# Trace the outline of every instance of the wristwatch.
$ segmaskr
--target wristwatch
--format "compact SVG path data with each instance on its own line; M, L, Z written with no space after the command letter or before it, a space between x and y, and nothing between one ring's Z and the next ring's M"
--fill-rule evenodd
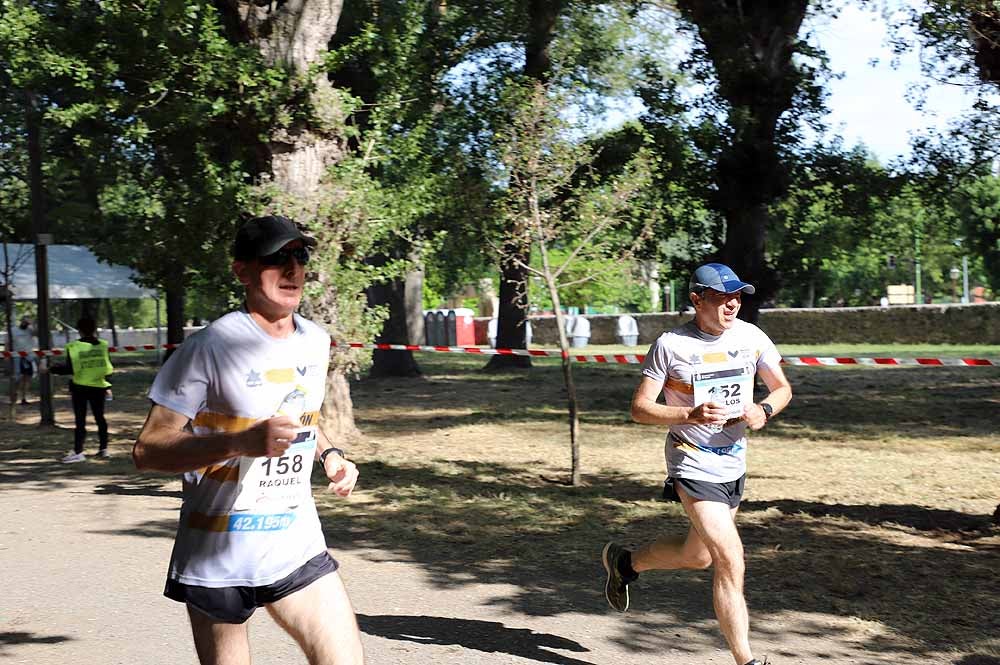
M763 411L765 416L765 420L768 421L771 417L773 413L773 407L767 403L763 402L759 404L759 405Z
M324 450L320 453L319 459L321 466L325 466L325 461L328 455L332 453L336 453L346 460L346 455L343 450L335 447L331 447Z

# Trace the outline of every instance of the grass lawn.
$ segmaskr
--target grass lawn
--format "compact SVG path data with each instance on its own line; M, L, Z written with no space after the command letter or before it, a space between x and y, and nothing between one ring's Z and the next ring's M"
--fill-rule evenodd
M929 345L898 344L890 345L845 344L803 345L783 345L778 345L779 352L784 356L825 356L858 357L942 357L991 358L1000 364L1000 345ZM593 345L572 350L574 354L645 354L649 346Z
M795 630L813 630L910 661L935 652L1000 657L1000 531L989 519L1000 498L1000 367L787 367L796 396L788 409L752 438L749 451L750 478L739 520L748 564L747 594L753 616L781 621L795 616ZM502 374L483 373L486 357L452 354L416 354L425 376L413 379L363 379L351 383L356 420L364 436L347 447L362 471L358 492L347 502L319 493L318 503L331 547L381 552L419 564L431 581L445 588L489 582L514 585L518 592L501 601L522 614L605 613L599 552L609 537L634 546L663 533L684 533L687 523L678 505L661 502L664 429L630 423L628 405L639 375L637 365L574 365L581 410L583 487L566 487L570 447L559 359L535 359L533 369ZM632 594L641 611L666 613L693 625L711 616L710 571L643 575ZM132 364L115 374L115 397L109 416L115 430L116 468L127 470L126 451L144 419L152 368ZM999 347L796 347L780 348L784 355L945 356L998 357ZM25 424L2 423L2 436L36 437L42 445L56 446L56 436ZM57 386L60 418L72 417L63 387ZM609 353L608 347L589 347L583 353Z
M788 409L751 440L747 499L739 519L748 557L747 592L754 612L777 615L790 611L836 617L899 650L947 649L1000 655L1000 591L995 570L1000 563L1000 532L989 519L1000 498L1000 368L900 367L786 368L796 394ZM603 612L601 590L594 582L600 548L609 537L635 546L662 533L682 533L687 525L679 506L658 500L664 474L663 429L631 424L627 408L639 374L637 365L577 364L574 369L581 405L584 486L571 488L549 481L566 477L569 461L568 425L558 359L535 360L533 370L498 375L481 372L485 359L462 355L418 354L425 378L361 381L352 387L358 421L366 436L351 447L362 467L362 491L348 504L324 499L323 510L330 525L349 525L348 543L360 547L374 546L421 563L445 585L514 579L525 587L519 611L559 611L559 605L584 599ZM699 574L647 576L641 590L644 606L701 616L711 574ZM998 348L912 347L794 349L796 355L985 356ZM669 600L679 593L701 600L678 604Z

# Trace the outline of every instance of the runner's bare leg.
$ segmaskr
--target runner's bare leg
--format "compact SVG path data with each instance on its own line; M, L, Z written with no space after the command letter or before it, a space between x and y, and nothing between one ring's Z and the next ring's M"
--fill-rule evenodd
M753 659L749 641L749 620L743 589L745 567L743 546L735 522L735 511L724 503L692 499L682 488L678 488L678 494L692 523L711 555L714 569L713 584L713 599L716 615L736 663L742 665Z
M188 612L200 665L250 665L251 661L247 625L218 622L200 611L188 606Z
M318 579L306 587L266 607L277 623L297 641L309 660L310 665L363 665L364 659L358 626L347 592L338 573L330 573Z

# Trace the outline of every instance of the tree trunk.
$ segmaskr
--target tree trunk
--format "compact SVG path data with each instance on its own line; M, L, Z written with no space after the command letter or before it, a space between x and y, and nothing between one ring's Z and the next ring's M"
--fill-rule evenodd
M717 191L715 206L726 219L726 237L719 258L734 269L743 280L753 282L757 288L754 296L745 296L739 317L756 322L761 303L772 297L777 288L775 272L766 264L765 251L770 206L787 192L787 174L778 154L776 139L779 118L791 108L796 93L803 85L803 75L792 61L798 47L798 33L808 5L807 0L773 3L760 0L741 2L734 0L678 0L678 6L685 18L696 25L719 82L718 93L729 105L727 121L732 139L723 148L716 165Z
M13 272L10 264L8 243L5 236L3 243L4 267L3 277L4 281L2 294L4 306L6 337L5 351L13 350L13 337L14 319L13 297L9 288ZM14 423L16 410L17 384L17 359L11 355L8 362L9 374L9 389L8 420Z
M757 322L762 301L774 294L776 287L773 278L773 272L768 268L765 258L765 244L767 225L769 218L767 205L759 204L744 210L726 210L726 239L721 252L721 261L732 268L743 280L751 282L757 287L754 295L744 295L738 317L746 321Z
M520 246L512 241L505 244L501 261L501 280L499 292L499 308L497 326L496 348L526 349L525 335L528 312L528 273L519 263L530 264L530 243ZM551 75L552 64L550 48L555 35L555 28L562 5L561 0L528 0L528 26L525 47L524 75L542 83L546 82ZM530 368L532 364L529 356L516 356L496 355L491 357L485 369L489 371Z
M389 315L376 339L376 343L393 344L407 344L409 335L407 322L406 287L405 280L393 280L386 283L382 283L371 286L367 289L368 300L370 306L388 305ZM374 349L372 355L373 363L370 374L375 377L413 377L422 375L411 350L388 350Z
M111 299L105 299L107 315L107 324L112 336L112 346L119 347L116 324Z
M29 191L32 225L35 244L35 259L37 294L37 336L40 349L46 350L51 349L49 283L47 249L49 232L47 209L43 179L43 152L41 132L42 118L37 95L28 91L25 95L26 127L29 168ZM49 357L43 356L38 358L37 366L38 372L40 425L55 425L51 376L49 372Z
M514 259L526 262L530 259L530 250L524 248L512 258L508 254L501 258L501 282L499 292L496 349L526 349L526 327L528 307L527 286L527 273ZM488 371L503 371L513 369L529 369L532 365L530 356L493 355L485 368ZM519 252L508 244L509 249L504 251Z
M970 21L970 33L976 53L975 62L981 79L987 82L1000 83L1000 7L995 4L991 9L982 2L983 6L979 10L973 12Z
M300 120L288 127L272 132L266 141L259 145L259 172L270 175L271 180L306 216L316 209L322 181L329 167L344 154L343 122L334 91L324 73L309 81L305 92L309 99L296 102L302 107L311 107L314 121ZM301 77L306 77L310 66L319 62L336 31L342 7L342 0L290 0L266 3L247 0L220 0L220 8L226 25L233 38L250 43L257 47L267 63L282 66ZM324 430L334 441L357 435L349 386L344 369L334 356L327 379L327 390L322 410ZM329 328L336 330L340 319L334 295L328 294L319 302L311 303L311 310Z
M168 284L164 290L167 321L167 336L166 343L170 344L178 345L184 342L184 287L178 284Z
M567 393L568 418L570 433L571 452L570 485L578 487L581 483L581 467L579 413L577 395L572 373L572 362L569 351L569 341L566 334L565 325L565 318L561 311L560 301L557 288L546 258L545 267L546 279L556 314L556 323L559 334L559 340L561 352L563 377Z
M423 289L424 271L422 265L414 264L418 266L407 272L404 281L404 300L407 335L406 339L408 344L415 345L425 345L425 335L423 311Z

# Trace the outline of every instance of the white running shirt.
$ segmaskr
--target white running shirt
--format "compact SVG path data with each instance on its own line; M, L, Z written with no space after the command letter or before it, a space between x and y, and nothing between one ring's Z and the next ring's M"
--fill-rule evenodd
M764 366L776 368L780 366L781 357L771 340L757 326L737 319L732 327L716 337L701 331L692 320L662 335L654 342L645 358L641 371L644 376L662 382L666 405L691 407L707 401L728 405L735 416L742 413L742 407L753 403L753 379L758 367ZM665 448L668 476L720 483L738 480L746 472L746 422L739 421L724 428L690 424L670 425Z
M281 458L234 458L183 475L183 503L168 576L181 583L206 587L263 586L281 579L327 548L313 500L309 479L314 453L319 410L323 401L330 346L330 336L316 324L294 314L295 332L287 338L277 340L263 331L246 311L229 313L186 339L156 376L148 397L155 403L190 418L194 434L242 431L275 414L288 396L303 426L290 449Z

